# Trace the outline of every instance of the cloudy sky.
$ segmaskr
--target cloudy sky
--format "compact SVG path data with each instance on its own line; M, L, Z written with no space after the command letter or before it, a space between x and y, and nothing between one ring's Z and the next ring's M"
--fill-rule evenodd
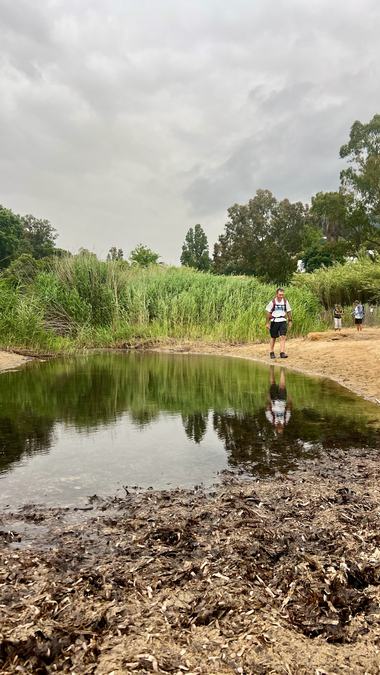
M112 244L123 248L126 254L140 241L159 252L165 262L178 262L186 230L198 222L202 224L212 245L224 228L227 208L235 202L244 203L260 188L269 188L280 198L308 201L316 191L337 189L341 165L339 146L347 140L351 125L356 118L364 122L380 111L380 2L374 0L185 0L0 0L0 203L19 213L48 218L59 231L58 245L75 251L82 245L104 257Z

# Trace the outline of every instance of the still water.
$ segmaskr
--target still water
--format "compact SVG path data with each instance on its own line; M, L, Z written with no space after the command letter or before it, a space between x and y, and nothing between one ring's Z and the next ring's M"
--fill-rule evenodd
M320 451L378 446L380 419L378 407L359 398L333 383L238 359L199 356L129 353L103 353L29 364L22 370L0 374L0 505L13 507L30 502L65 505L85 503L89 495L123 494L125 486L164 488L213 483L222 470L238 466L251 475L261 476L294 468L299 458L314 456Z

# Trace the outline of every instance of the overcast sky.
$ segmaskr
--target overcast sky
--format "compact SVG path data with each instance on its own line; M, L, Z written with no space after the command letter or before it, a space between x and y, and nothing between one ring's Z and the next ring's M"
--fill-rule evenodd
M49 219L59 232L58 245L76 252L81 245L104 257L112 244L123 248L126 255L139 241L159 252L165 262L178 262L184 237L189 227L199 222L204 227L211 247L224 228L227 208L236 202L245 203L259 187L271 189L277 197L306 201L319 190L337 190L342 162L339 158L339 146L347 140L353 120L367 121L380 111L380 1L369 0L161 0L0 0L0 203L21 214L29 213Z

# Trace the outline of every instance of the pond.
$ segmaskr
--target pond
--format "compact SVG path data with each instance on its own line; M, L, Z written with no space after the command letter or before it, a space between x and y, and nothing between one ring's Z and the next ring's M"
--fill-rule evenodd
M85 503L90 495L124 494L124 486L168 488L213 484L222 470L236 468L258 477L291 470L300 458L315 456L320 452L379 446L380 413L377 406L365 401L330 381L307 377L280 368L232 358L151 353L117 353L109 352L29 364L19 371L2 373L0 377L0 505L14 507L27 503L77 505Z

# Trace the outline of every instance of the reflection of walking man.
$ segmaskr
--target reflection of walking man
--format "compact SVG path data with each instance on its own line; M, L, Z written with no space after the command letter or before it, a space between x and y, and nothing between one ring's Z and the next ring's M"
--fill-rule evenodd
M270 367L270 384L268 401L266 411L266 419L274 426L276 433L282 434L286 425L289 421L291 416L291 402L287 395L285 376L285 372L283 368L281 368L280 373L279 383L276 385L274 365Z

